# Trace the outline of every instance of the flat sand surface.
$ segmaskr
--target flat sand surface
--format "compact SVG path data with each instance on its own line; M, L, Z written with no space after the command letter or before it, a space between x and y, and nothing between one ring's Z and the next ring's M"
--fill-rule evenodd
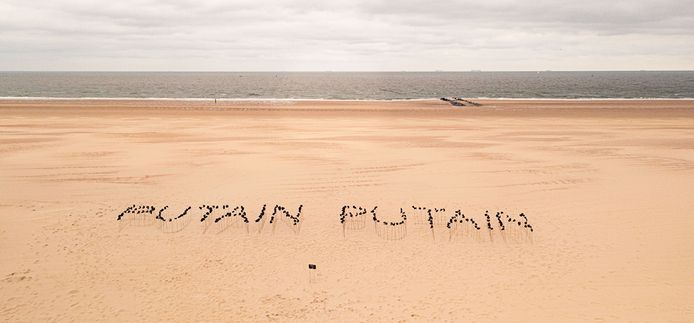
M454 107L439 101L223 101L7 100L0 101L0 321L298 321L668 321L691 321L694 316L694 101L638 100L580 101L482 100L484 107ZM377 235L370 217L362 230L344 230L339 218L342 205L378 207L378 216L387 220L400 220L400 207L408 213L407 236L400 240L386 240ZM167 219L191 205L190 223L177 233L162 232L156 226L116 219L131 204L168 207ZM482 225L481 238L422 223L412 206L444 208L451 217L457 209ZM526 214L535 231L522 240L487 230L484 210ZM202 204L244 205L251 219L248 227L233 221L221 230L220 223L200 222ZM261 226L253 221L263 206L284 205L293 212L303 203L300 231L285 222ZM316 264L318 269L309 273L308 264Z

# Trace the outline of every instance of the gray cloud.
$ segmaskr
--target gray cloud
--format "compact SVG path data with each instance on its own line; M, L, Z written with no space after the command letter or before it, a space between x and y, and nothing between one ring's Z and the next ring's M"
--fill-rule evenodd
M13 0L0 0L0 12L5 13L0 23L0 70L362 70L456 70L479 69L502 70L585 69L694 69L694 2L686 0L583 1L455 0L437 1L413 0L387 1L383 0L329 1L208 0L198 1L124 0L107 2L83 0L55 0L43 3Z

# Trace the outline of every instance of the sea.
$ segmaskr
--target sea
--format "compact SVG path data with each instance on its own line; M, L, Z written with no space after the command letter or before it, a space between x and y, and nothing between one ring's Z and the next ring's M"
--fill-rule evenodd
M445 97L483 98L585 99L636 98L657 99L671 99L694 98L694 71L586 71L576 72L544 71L522 72L497 72L472 71L468 72L0 72L0 98L97 98L124 99L128 98L151 99L311 99L338 100L388 100L425 99Z

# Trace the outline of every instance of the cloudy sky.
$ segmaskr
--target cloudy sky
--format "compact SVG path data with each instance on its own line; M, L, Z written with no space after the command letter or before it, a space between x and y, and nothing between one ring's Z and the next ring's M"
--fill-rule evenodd
M694 0L525 0L323 0L170 0L50 0L46 1L0 0L0 70L211 70L234 71L457 70L694 70Z

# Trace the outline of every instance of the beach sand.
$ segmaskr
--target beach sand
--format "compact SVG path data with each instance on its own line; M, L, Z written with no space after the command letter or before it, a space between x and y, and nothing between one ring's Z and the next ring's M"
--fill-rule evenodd
M335 321L691 321L694 311L694 100L588 100L480 100L485 106L456 108L439 101L228 101L6 100L0 102L0 320L7 321ZM458 209L482 225L483 240L453 236L444 228L416 224L411 214L405 239L390 242L377 236L370 218L363 230L343 232L339 217L342 205L377 206L379 218L398 220L400 207L413 214L412 206L445 208L450 215ZM132 204L169 205L168 217L191 205L191 223L181 232L164 234L154 226L125 225L116 216ZM533 227L532 239L503 241L504 234L487 239L484 210L526 214ZM201 204L244 205L252 221L248 229L235 223L221 233L203 232ZM285 206L293 212L303 203L300 233L284 222L261 229L253 221L263 204ZM318 265L310 282L308 264Z

